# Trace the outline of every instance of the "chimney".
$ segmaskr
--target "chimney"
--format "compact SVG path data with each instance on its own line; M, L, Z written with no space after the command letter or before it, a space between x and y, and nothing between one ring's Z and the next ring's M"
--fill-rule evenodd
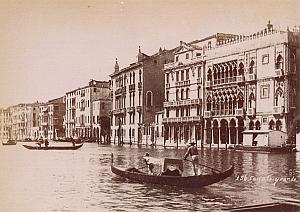
M116 57L115 70L115 72L118 72L119 71L119 67L118 62Z

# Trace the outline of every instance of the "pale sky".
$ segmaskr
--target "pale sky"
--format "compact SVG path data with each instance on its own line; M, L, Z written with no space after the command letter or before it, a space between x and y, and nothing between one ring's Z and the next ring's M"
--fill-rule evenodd
M291 29L296 25L300 25L300 0L250 0L187 0L183 1L169 0L125 0L119 1L115 0L17 0L0 0L0 107L6 107L20 103L44 102L62 96L67 92L87 84L90 79L103 80L109 80L109 76L114 70L115 59L117 57L121 68L125 67L135 61L139 45L143 52L149 55L156 53L160 47L170 49L179 45L180 40L188 42L193 40L200 39L218 32L244 34L256 32L264 28L269 19L277 28L286 29L287 25Z

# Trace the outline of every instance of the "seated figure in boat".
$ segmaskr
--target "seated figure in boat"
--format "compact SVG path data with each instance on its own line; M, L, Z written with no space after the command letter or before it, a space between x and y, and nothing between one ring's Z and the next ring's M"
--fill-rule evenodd
M154 163L151 162L151 159L148 152L146 152L144 158L143 156L145 163L146 161L146 163L148 167L148 173L152 175L154 174L153 171L154 167Z

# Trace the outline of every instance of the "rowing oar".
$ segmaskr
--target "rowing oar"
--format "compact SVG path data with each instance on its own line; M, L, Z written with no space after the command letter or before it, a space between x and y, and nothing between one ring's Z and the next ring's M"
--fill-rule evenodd
M198 163L199 165L210 169L217 172L221 173L221 171L208 166ZM185 158L186 161L193 162L193 161L186 159Z

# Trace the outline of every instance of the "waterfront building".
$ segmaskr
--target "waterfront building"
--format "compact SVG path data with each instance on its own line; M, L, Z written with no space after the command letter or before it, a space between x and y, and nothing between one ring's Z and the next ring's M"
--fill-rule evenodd
M75 137L76 133L75 123L76 117L76 91L78 90L73 90L71 91L66 93L65 98L66 109L66 113L64 117L65 135L68 138Z
M56 140L57 139L62 138L66 135L65 134L63 123L63 117L65 114L65 96L50 100L46 103L41 105L40 108L40 137L45 138L52 140Z
M155 146L157 145L161 146L165 145L164 140L164 128L163 124L164 112L163 110L161 111L156 112L155 117L155 122L151 123L150 126L151 131L152 131L156 132L153 135L154 137L150 139L154 140L154 144Z
M179 46L174 53L174 62L170 63L164 65L165 79L165 90L164 113L163 121L165 129L165 136L164 138L168 145L186 145L187 142L195 142L202 141L203 135L203 109L202 107L204 90L203 81L203 76L205 69L205 54L207 50L213 48L217 42L233 37L233 35L229 34L218 33L218 34L211 36L201 40L196 40L192 42L188 43L181 41Z
M21 104L15 105L8 108L10 112L11 118L11 128L10 126L11 132L11 138L15 140L23 140L30 137L31 128L30 127L32 126L31 121L32 121L31 117L32 111L32 105L30 104L25 104Z
M172 51L159 49L159 52L153 55L149 56L143 53L139 50L137 61L122 69L120 69L117 61L116 62L114 72L110 75L111 79L112 97L112 106L113 108L111 116L112 125L111 138L113 142L124 143L140 143L143 141L147 143L153 142L154 129L152 131L149 125L155 121L155 113L162 110L164 98L164 80L163 65L170 62L173 58Z
M234 145L243 143L243 138L242 133L245 129L250 130L279 130L287 133L291 139L295 135L294 129L295 118L300 112L300 84L298 83L300 78L300 37L299 31L285 31L275 30L269 22L267 27L260 31L247 36L241 35L237 35L230 39L223 41L218 41L215 47L206 51L205 68L205 93L204 98L205 138L205 142L212 145L225 146L228 144Z
M93 100L102 99L108 99L110 93L110 89L109 82L105 81L90 80L89 84L86 86L75 90L75 137L88 138L94 137L92 132L93 128ZM71 107L71 112L74 106L72 102L74 98L68 98L69 102L68 101L67 111L70 112L69 108ZM74 118L73 113L71 117L69 112L66 115L67 119L66 120L66 124L70 120ZM67 128L67 131L70 132L70 129Z
M92 137L96 140L100 142L105 141L103 142L107 142L111 139L109 139L110 133L110 113L112 106L111 98L108 92L105 97L105 95L100 95L93 97L92 106L92 111L93 109L92 116L93 114L92 121L92 128L93 130Z
M10 111L7 109L2 109L1 107L0 112L0 140L7 140L11 138L11 130L10 115Z

